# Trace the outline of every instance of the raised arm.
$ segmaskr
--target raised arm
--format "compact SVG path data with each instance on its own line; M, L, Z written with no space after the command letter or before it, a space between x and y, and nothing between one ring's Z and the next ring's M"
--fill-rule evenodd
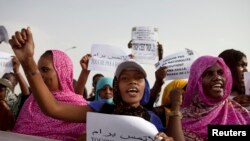
M30 93L29 87L21 73L19 71L20 63L16 56L13 56L12 61L13 66L13 70L15 74L19 84L21 90L21 94L24 96L28 96Z
M10 44L16 56L20 62L26 75L33 95L37 101L42 111L49 116L59 119L69 121L82 122L86 122L86 115L88 111L91 111L91 108L87 106L79 106L62 103L57 101L53 96L44 82L41 75L39 71L39 69L34 59L34 48L35 48L33 39L32 34L30 28L26 28L28 29L22 29L21 32L19 31L16 32L9 41Z
M184 90L180 88L179 88L172 90L170 93L171 111L168 116L169 116L169 118L167 130L167 135L168 135L174 138L174 140L179 141L185 141L184 133L183 133L181 120L182 118L181 108Z
M155 75L156 79L154 84L150 91L150 100L148 104L144 106L147 107L148 109L152 109L154 105L154 104L159 96L159 95L161 91L162 86L164 83L164 79L166 75L167 71L167 67L165 66L164 66L160 68L155 72Z
M80 64L82 68L82 70L80 74L77 82L75 88L75 92L78 94L84 95L84 88L86 84L90 71L88 69L87 71L88 65L88 63L91 56L90 54L87 54L81 58L80 63Z

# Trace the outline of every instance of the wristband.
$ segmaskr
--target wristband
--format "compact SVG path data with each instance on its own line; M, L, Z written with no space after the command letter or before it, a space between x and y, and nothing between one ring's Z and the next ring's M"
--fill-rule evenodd
M170 117L178 116L182 118L182 113L179 111L170 111L172 112L168 112L167 115Z

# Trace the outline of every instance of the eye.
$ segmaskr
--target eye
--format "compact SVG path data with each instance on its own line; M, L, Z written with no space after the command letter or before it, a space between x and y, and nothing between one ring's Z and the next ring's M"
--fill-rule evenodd
M124 81L128 80L128 77L125 75L121 75L119 79L120 81Z
M206 71L205 74L204 72L202 76L205 77L209 77L213 76L213 71Z
M43 67L39 69L41 70L40 71L44 73L48 72L49 70L49 68L47 67Z
M218 72L218 75L223 76L224 75L224 71L222 70L218 70L217 74Z
M136 76L136 80L144 79L144 75L142 74L137 74Z

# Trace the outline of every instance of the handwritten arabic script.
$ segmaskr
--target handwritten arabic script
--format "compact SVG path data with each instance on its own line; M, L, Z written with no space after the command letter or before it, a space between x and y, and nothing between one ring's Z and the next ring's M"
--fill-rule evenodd
M131 51L127 49L126 51L124 48L124 50L118 47L110 46L111 45L97 44L93 44L91 50L91 57L88 68L89 70L108 71L114 71L119 63L128 59L130 57L128 57Z
M117 115L113 115L96 113L88 112L87 117L87 141L155 141L154 135L155 136L158 132L158 131L154 125L147 121L139 117L131 116Z

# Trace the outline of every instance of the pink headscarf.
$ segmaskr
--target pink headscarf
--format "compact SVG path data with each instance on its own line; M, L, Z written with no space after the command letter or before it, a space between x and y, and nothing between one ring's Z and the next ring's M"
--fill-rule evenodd
M232 124L239 125L250 124L250 114L247 109L244 108L234 101L229 99L228 96L230 95L232 84L232 78L231 73L229 69L224 62L222 58L209 56L203 56L199 58L192 64L189 77L185 95L184 94L183 108L182 110L183 114L182 125L186 140L207 140L208 136L207 129L208 124L215 125L224 125L229 124L234 125ZM224 72L225 81L224 88L224 96L219 99L213 99L205 95L203 90L202 83L202 74L209 68L216 64L217 62L222 68Z
M52 118L47 116L42 112L33 96L31 94L24 104L21 110L13 130L15 132L25 134L40 136L54 139L71 141L69 140L76 140L81 134L86 132L86 125L83 123L78 123L68 122ZM52 93L57 100L62 102L69 103L77 105L87 105L87 101L82 97L84 96L74 93L73 84L73 65L69 57L64 53L58 50L52 50L54 67L57 73L58 78L60 83L60 90L52 92Z

